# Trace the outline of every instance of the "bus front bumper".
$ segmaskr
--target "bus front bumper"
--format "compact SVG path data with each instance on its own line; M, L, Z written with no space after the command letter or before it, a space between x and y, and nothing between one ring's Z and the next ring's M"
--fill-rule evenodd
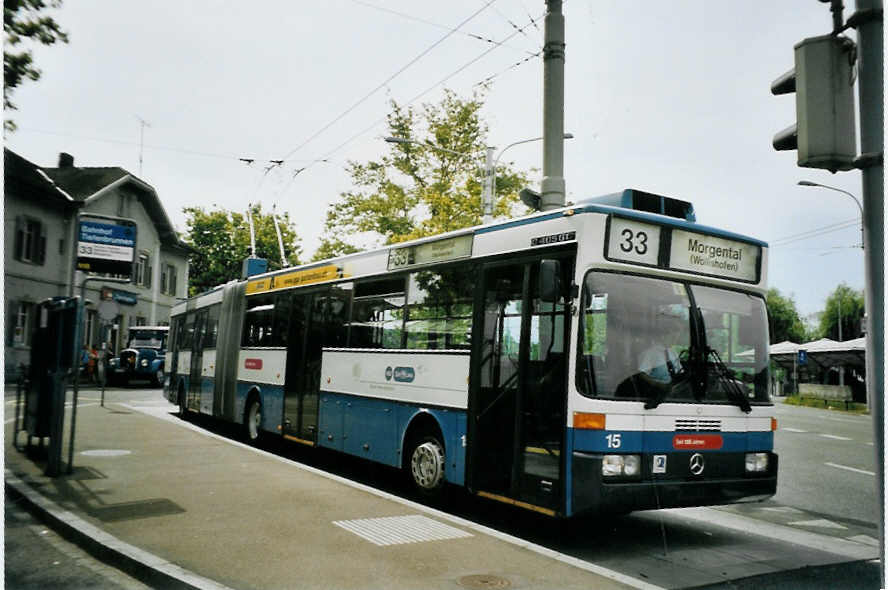
M604 481L602 474L602 455L574 452L572 459L572 491L571 514L592 513L626 513L637 510L714 505L762 501L776 494L778 457L775 453L769 452L769 469L764 473L746 475L742 467L737 470L738 454L726 453L706 455L706 463L712 465L711 473L698 476L667 474L661 476L652 474L650 468L652 455L642 455L642 462L645 466L640 476L634 479L627 478ZM687 462L689 454L681 454L679 461Z

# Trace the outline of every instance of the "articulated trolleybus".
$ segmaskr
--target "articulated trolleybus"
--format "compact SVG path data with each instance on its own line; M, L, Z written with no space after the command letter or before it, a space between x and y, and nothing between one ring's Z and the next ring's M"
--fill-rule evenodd
M403 469L419 490L433 495L447 483L464 486L474 494L557 517L763 500L776 492L777 456L773 453L774 411L768 395L768 325L765 301L766 243L697 224L691 204L632 189L559 209L234 281L179 304L173 310L165 396L185 413L196 412L241 424L249 440L272 434Z

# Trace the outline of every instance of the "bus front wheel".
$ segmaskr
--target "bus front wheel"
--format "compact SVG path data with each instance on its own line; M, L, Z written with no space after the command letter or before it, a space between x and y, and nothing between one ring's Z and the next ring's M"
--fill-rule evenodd
M412 447L409 456L409 469L412 482L419 492L427 496L433 496L438 494L443 486L446 463L446 459L444 447L440 440L435 436L426 436L418 439Z

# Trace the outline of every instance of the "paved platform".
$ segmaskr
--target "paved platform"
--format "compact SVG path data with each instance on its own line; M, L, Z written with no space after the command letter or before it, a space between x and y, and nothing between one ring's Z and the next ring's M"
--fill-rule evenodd
M526 542L449 515L207 432L178 418L173 407L163 402L140 405L82 403L78 410L73 473L50 479L43 474L44 463L13 447L12 424L6 423L5 478L7 497L22 498L65 535L157 588L243 589L302 588L349 589L560 588L564 589L653 588L648 584ZM18 444L23 447L26 437L20 433ZM7 405L6 420L12 417L11 406Z

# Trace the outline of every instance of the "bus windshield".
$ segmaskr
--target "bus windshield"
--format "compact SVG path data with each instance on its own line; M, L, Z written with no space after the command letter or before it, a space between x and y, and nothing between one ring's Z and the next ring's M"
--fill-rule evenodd
M583 322L577 369L577 386L583 394L595 397L644 401L650 410L663 402L733 403L748 412L750 403L768 403L768 340L765 304L761 297L729 290L668 280L591 271L586 276L583 295Z
M130 330L129 348L152 348L161 349L165 347L166 331L158 330Z

